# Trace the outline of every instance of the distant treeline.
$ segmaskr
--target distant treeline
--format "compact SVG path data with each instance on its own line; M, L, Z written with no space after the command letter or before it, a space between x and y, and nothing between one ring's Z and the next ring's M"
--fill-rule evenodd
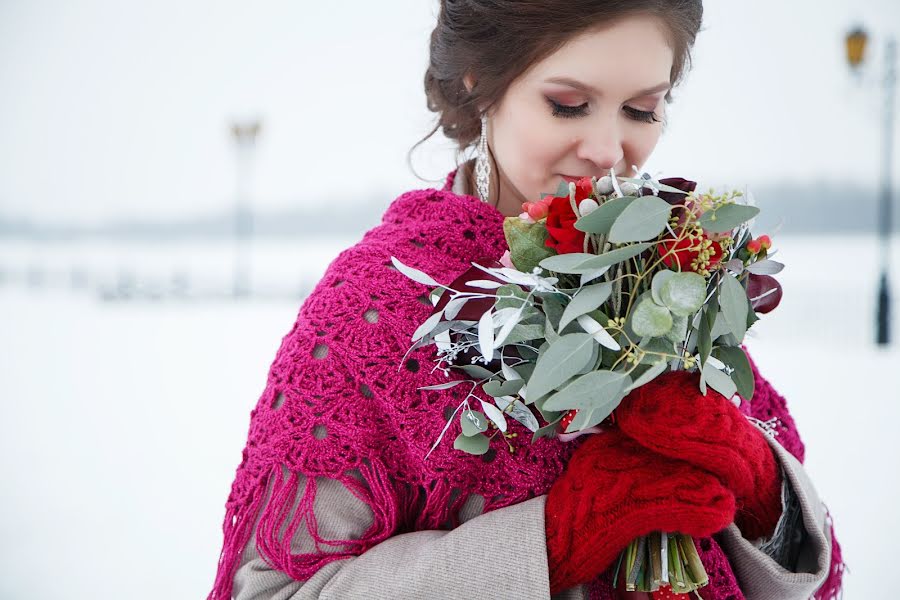
M171 221L120 220L92 225L71 225L0 215L0 236L23 238L56 239L96 238L115 239L217 239L232 238L240 232L251 231L256 238L287 238L340 235L357 235L377 225L389 202L372 200L364 203L357 199L352 202L338 201L317 205L328 207L314 212L307 208L274 212L256 213L239 228L234 213L223 212ZM785 183L750 188L761 211L753 230L760 233L777 231L782 234L831 233L836 232L873 233L878 231L878 192L873 189L855 189L848 183L802 184ZM894 202L894 231L900 231L900 210Z

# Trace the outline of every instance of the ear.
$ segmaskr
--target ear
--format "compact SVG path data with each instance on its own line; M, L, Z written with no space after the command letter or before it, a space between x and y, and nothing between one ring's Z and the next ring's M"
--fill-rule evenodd
M474 87L475 83L475 79L471 73L466 73L463 78L463 82L467 92L471 92Z

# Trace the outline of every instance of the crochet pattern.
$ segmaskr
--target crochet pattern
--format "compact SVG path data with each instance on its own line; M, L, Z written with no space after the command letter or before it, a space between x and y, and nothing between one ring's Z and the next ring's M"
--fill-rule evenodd
M465 396L464 385L444 390L421 391L416 388L449 381L440 370L433 371L434 345L415 349L404 359L414 330L433 311L426 286L414 282L393 268L391 255L447 284L474 263L497 260L506 249L500 212L474 197L452 193L453 171L442 189L411 190L391 202L379 225L365 233L360 242L338 254L303 305L293 326L283 338L260 397L250 416L248 439L227 501L218 571L208 600L229 600L240 557L259 518L256 541L260 554L271 566L303 581L331 561L358 555L394 535L411 531L457 527L459 510L471 494L483 495L485 513L546 493L584 437L569 443L543 438L532 444L530 431L511 419L514 453L493 450L476 457L451 447L460 426L455 422L426 462L424 458L449 416ZM316 494L315 475L338 479L373 511L373 525L357 540L329 540L319 532L313 508ZM782 398L753 369L757 392L750 407L741 407L760 419L780 418L779 441L802 461L803 448ZM737 584L721 549L711 539L701 553L712 583L705 590L733 590L703 598L740 598ZM292 554L290 540L301 525L317 541L318 553ZM303 497L298 498L299 474L308 477ZM592 598L601 592L605 573L592 588ZM363 482L348 472L356 467L363 474ZM272 482L272 494L266 499L266 488ZM285 521L296 504L294 518Z

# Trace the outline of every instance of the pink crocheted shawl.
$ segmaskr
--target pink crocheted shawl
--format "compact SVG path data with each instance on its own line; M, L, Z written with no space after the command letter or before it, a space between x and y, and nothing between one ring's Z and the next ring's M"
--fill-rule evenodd
M455 171L450 173L443 189L412 190L392 201L379 225L365 233L361 241L339 254L301 307L295 324L283 339L256 407L252 410L248 438L226 505L223 546L210 600L230 600L234 574L258 517L257 550L272 566L299 580L307 579L328 562L360 554L392 536L409 531L457 527L457 513L471 494L483 495L485 513L546 493L579 443L543 438L532 444L529 431L513 420L515 453L491 450L485 456L473 456L451 448L459 426L456 422L426 462L425 455L464 394L462 386L440 391L421 391L416 388L448 381L440 370L434 370L434 346L415 349L404 359L414 330L433 310L425 286L412 281L393 268L391 255L443 282L451 282L474 262L497 260L506 249L501 212L473 197L451 192ZM315 475L338 479L373 510L374 524L357 540L327 540L319 535L313 510L316 491ZM802 461L804 449L783 400L755 370L757 395L742 410L761 419L780 418L779 441ZM712 583L701 591L702 598L719 600L743 598L726 556L713 538L703 538L698 545ZM319 553L293 554L289 542L299 526L307 527L312 537L329 549ZM590 585L593 599L612 598L611 569ZM297 499L299 474L309 478L292 521L285 521ZM358 468L367 485L349 472Z

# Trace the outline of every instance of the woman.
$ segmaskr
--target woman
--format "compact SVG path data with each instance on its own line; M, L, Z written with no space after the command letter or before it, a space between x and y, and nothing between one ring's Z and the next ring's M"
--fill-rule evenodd
M424 391L418 388L446 381L446 375L427 366L434 356L424 347L408 353L412 332L432 310L427 287L411 281L393 268L391 256L448 283L472 263L498 260L505 248L501 221L564 180L607 173L634 175L658 143L671 90L683 75L702 16L701 0L444 0L431 43L431 61L424 81L430 109L439 114L438 127L463 149L478 141L479 157L449 174L443 189L404 193L389 206L381 224L337 257L308 299L274 360L265 390L251 416L250 436L226 507L225 539L212 598L509 598L616 598L612 573L616 557L630 540L658 529L694 535L711 584L699 591L702 598L827 598L839 592L842 565L830 523L802 467L803 448L782 399L754 368L757 394L739 408L718 394L699 396L677 372L640 388L621 404L616 428L567 443L551 438L531 443L529 432L514 422L503 438L508 448L474 457L455 450L446 438L428 454L449 413L459 404L458 388ZM766 436L744 415L775 424ZM679 420L679 415L701 413L706 419Z

